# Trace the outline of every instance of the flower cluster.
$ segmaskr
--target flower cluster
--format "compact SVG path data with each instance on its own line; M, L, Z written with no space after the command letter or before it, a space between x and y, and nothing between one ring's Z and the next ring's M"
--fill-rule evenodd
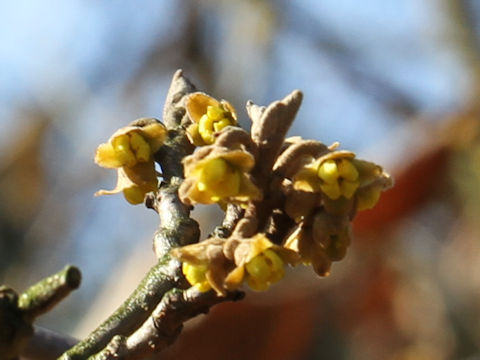
M184 178L178 188L178 197L185 205L218 204L223 209L234 209L223 224L229 224L224 238L217 234L197 243L174 249L169 253L181 261L183 274L188 282L202 292L212 290L222 296L246 283L252 290L263 291L284 277L286 265L294 266L301 263L311 265L318 275L325 276L331 272L331 264L344 258L352 239L351 222L358 211L372 208L379 200L381 192L392 186L392 178L379 166L370 162L357 159L354 153L337 149L338 143L328 146L316 141L285 137L301 102L301 93L296 91L286 98L267 107L260 107L248 102L247 110L253 124L251 134L237 126L237 116L233 107L225 100L219 101L201 92L195 92L186 96L183 104L187 121L182 123L183 134L190 142L194 151L182 159ZM158 181L154 163L154 155L162 146L168 130L155 119L141 119L114 133L108 142L98 147L95 160L100 166L118 169L118 182L116 188L110 191L100 190L99 195L122 192L129 202L135 204L142 203L147 192L157 191Z
M268 210L289 217L294 223L288 231L265 234L266 228L260 228L257 237L242 238L236 235L225 240L215 238L174 251L173 255L184 261L183 270L188 281L202 291L212 288L220 294L227 290L236 289L243 280L254 290L263 290L283 277L283 263L294 265L299 262L311 265L319 276L329 275L332 262L341 260L345 256L351 241L351 221L357 212L374 207L382 191L391 186L392 180L377 164L357 159L353 152L337 150L337 143L329 147L317 142L307 141L297 138L287 139L277 151L271 172L276 174L262 189L256 186L260 181L254 178L252 171L256 164L268 165L264 159L233 142L223 141L229 125L210 129L208 137L202 137L202 122L212 124L215 119L222 119L219 124L224 124L225 115L226 105L220 112L221 103L200 93L193 93L187 102L187 111L194 123L188 129L190 139L197 145L205 145L184 160L185 180L180 189L180 196L183 202L190 204L201 203L205 204L218 203L224 208L228 204L238 204L247 209L274 197L276 205ZM252 250L249 256L237 257L228 256L225 250L232 240L238 243L261 249L256 252ZM297 260L286 261L278 256L280 249L297 255ZM261 139L252 146L259 148L265 145L266 141ZM266 133L267 120L257 132ZM205 254L218 253L218 257L209 257ZM276 240L276 245L269 241L266 236ZM272 245L255 247L256 243ZM215 246L219 248L217 252L210 250ZM272 155L263 153L265 158ZM203 143L196 139L203 138ZM237 119L235 115L229 119Z
M350 244L352 235L350 222L358 211L372 208L378 202L381 192L392 185L392 178L383 171L381 167L373 163L356 159L354 153L346 151L340 151L335 148L339 145L335 144L316 157L309 155L299 159L290 176L284 181L283 191L286 195L285 212L298 224L285 241L284 246L298 252L304 264L311 264L318 275L325 276L330 273L331 263L343 259Z

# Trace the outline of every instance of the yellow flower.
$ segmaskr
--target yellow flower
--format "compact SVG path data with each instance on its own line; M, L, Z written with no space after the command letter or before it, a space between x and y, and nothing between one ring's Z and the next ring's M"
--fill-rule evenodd
M100 145L97 149L95 157L95 162L102 167L111 168L117 168L117 172L118 178L116 187L112 190L101 190L96 193L95 196L113 194L122 192L127 200L133 204L138 204L143 202L145 194L149 192L157 190L157 179L153 157L153 154L161 147L166 136L166 129L161 123L154 119L148 118L143 118L137 120L130 125L117 130L106 143Z
M254 257L247 263L245 265L247 276L246 280L249 286L254 290L259 291L266 291L270 285L279 281L283 278L285 273L283 260L272 250L267 249L266 250Z
M348 199L352 197L360 185L359 174L353 162L354 153L344 152L333 152L312 162L299 171L294 178L294 189L310 192L316 192L320 191L326 195L329 199L336 200L342 196ZM337 156L333 157L332 154L338 154L343 156Z
M320 193L324 195L323 203L329 211L341 213L347 211L351 206L352 201L356 199L356 210L362 210L370 208L374 206L378 200L382 191L392 186L392 180L390 176L384 172L381 167L373 163L361 160L355 159L353 153L346 151L333 151L317 159L313 159L301 168L294 176L292 180L295 191Z
M187 262L182 263L182 271L185 276L187 280L192 286L196 286L200 292L206 292L212 288L207 278L206 274L208 270L208 265L206 264L195 265Z
M132 125L124 127L116 131L110 138L107 143L101 144L97 149L95 156L95 162L99 165L107 168L132 167L139 163L148 162L152 156L162 145L166 136L166 129L161 123L154 119L148 118L143 118L135 121L136 125Z
M197 92L189 95L186 102L186 106L187 114L193 122L187 129L187 134L194 145L198 146L209 145L215 143L215 133L219 132L227 126L237 126L237 118L235 110L226 100L219 101L201 92Z
M179 190L180 197L183 202L191 204L200 203L204 204L221 203L235 203L244 204L251 200L255 200L261 197L260 190L251 182L248 172L254 167L254 157L249 153L242 150L232 150L221 147L204 147L192 155L185 158L184 163L185 180L182 184Z
M266 291L270 286L283 278L285 273L284 268L285 264L294 264L299 260L295 252L271 243L264 234L258 234L253 237L248 239L242 239L237 245L233 252L233 256L236 267L227 276L225 280L225 287L231 290L238 288L242 283L245 280L252 289L258 291Z
M226 295L226 290L224 284L224 280L228 273L234 266L233 262L226 258L223 250L227 240L218 238L210 238L199 243L189 245L178 248L172 249L170 254L182 262L182 271L189 283L200 291L203 292L213 289L220 295Z
M293 251L276 245L270 242L264 234L258 234L252 238L242 239L233 237L228 239L211 238L196 244L189 245L171 250L171 255L182 261L182 270L188 282L202 291L213 289L221 296L225 295L227 291L236 290L246 281L251 288L258 291L266 290L270 285L279 281L284 275L284 265L289 264L295 264L298 260L298 255Z

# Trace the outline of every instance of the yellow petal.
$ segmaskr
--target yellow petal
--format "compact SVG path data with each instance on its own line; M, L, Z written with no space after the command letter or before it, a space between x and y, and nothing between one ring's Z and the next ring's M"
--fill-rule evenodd
M284 276L285 272L284 267L284 263L280 257L276 253L276 252L270 249L267 249L263 254L266 259L266 263L269 265L270 269L270 276L268 280L272 283L274 283L280 281Z
M358 169L360 186L362 187L367 185L371 183L377 179L382 173L382 168L374 163L362 160L353 159L352 161L357 170Z
M144 202L145 196L148 191L147 191L139 186L135 185L132 186L127 188L123 188L123 194L126 200L130 203L134 205L140 204Z
M318 171L318 175L324 182L328 184L332 184L336 182L339 176L339 170L335 161L333 160L325 160L319 167Z
M249 275L258 281L265 282L270 278L271 273L271 269L267 262L265 257L261 254L255 257L248 262L245 267Z
M218 106L221 104L217 100L203 93L199 92L196 92L189 95L186 102L186 108L188 116L190 117L192 121L198 123L203 115L206 114L208 106Z
M250 179L247 175L243 173L239 173L238 177L240 181L239 185L239 189L237 193L233 198L234 201L245 202L261 200L262 194L260 190Z
M207 183L206 183L199 181L197 185L197 187L200 192L204 192L207 191L208 188Z
M359 182L357 181L350 181L344 180L340 183L340 187L342 195L349 199L352 197L359 186Z
M111 143L105 143L100 145L99 145L96 151L95 158L95 163L102 167L109 168L117 168L123 166L123 164L117 156L115 151Z
M274 270L272 271L277 271L284 268L284 264L282 260L282 259L276 254L277 253L270 248L263 252L264 255L267 260L266 260L269 265Z
M213 191L214 194L221 199L224 198L235 197L239 194L240 184L241 179L239 173L232 168L228 173L223 176L223 180L219 182L215 185L215 189Z
M211 287L206 277L206 273L208 269L207 264L198 265L194 265L187 262L182 263L182 271L185 276L187 280L192 286L196 286L199 290L199 291L203 292L207 291L211 289Z
M129 133L130 137L130 144L132 149L134 150L136 159L141 162L147 162L151 155L151 149L149 145L145 139L139 134L135 132Z
M381 192L381 187L379 186L377 187L373 187L367 188L357 192L357 210L360 211L373 208L379 200Z
M130 137L126 134L115 136L112 140L112 145L116 156L123 165L124 166L128 166L130 167L135 165L137 161L135 156L130 146Z
M238 288L242 283L244 278L245 273L244 266L238 266L229 273L225 279L224 283L227 288L231 290Z
M320 185L321 183L317 174L316 168L311 166L307 166L296 172L298 173L294 176L293 183L294 189L307 192L316 192L320 190Z
M335 183L329 184L327 183L320 185L321 189L325 195L329 197L330 199L334 200L338 199L341 195L341 191L338 182L333 182Z
M211 194L207 191L203 191L199 190L198 185L198 180L191 178L186 178L182 183L179 189L179 194L181 201L187 204L191 204L192 205L197 203L206 204L211 204L215 203L211 198Z
M343 178L349 181L355 181L359 178L359 174L357 170L351 161L347 159L342 159L337 163L338 171L342 177Z
M206 145L205 141L204 141L199 132L199 128L198 123L193 123L187 127L186 133L191 143L196 146L201 146Z
M110 195L116 194L123 191L123 189L133 186L135 184L126 174L123 168L119 168L118 170L117 168L117 183L115 188L111 190L100 190L95 193L95 196Z
M232 123L229 119L225 118L223 118L213 123L213 127L215 131L215 132L219 132L226 127L232 125Z
M275 270L277 271L272 271L269 279L269 283L272 284L276 283L283 279L285 275L285 271L283 267L282 268Z
M209 106L207 107L207 111L206 113L208 117L209 118L213 121L218 121L222 119L225 115L225 110L224 110L219 106Z
M200 119L198 123L198 131L201 137L206 144L213 144L215 140L213 127L214 119L205 114Z
M211 184L215 184L219 182L225 176L228 171L229 166L226 161L221 158L214 158L210 160L204 162L199 167L199 182L206 184L207 188Z
M139 128L142 136L143 136L150 146L152 153L156 153L163 144L167 135L167 130L163 124L157 121L156 121L149 124Z
M232 150L234 151L229 151L220 155L221 157L231 165L236 168L240 171L244 172L248 172L253 169L255 163L255 159L252 154L248 152L240 150Z
M252 259L266 250L270 248L275 245L262 233L255 235L251 240L250 249L248 254L246 257L245 262L248 262L252 260Z

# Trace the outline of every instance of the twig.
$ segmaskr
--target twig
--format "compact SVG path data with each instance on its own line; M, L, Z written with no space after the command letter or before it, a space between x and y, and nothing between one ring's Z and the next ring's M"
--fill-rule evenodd
M198 223L189 217L190 209L187 205L183 204L178 197L178 191L179 181L172 182L170 185L163 183L154 202L153 206L159 214L161 224L153 239L153 246L157 259L167 255L172 248L198 242L200 235L200 231Z
M20 310L24 312L24 314L33 320L40 315L47 312L53 307L67 296L72 291L78 288L81 282L81 274L78 268L68 265L60 272L44 279L29 288L19 297L18 304Z
M213 236L221 238L227 238L231 235L233 230L237 224L239 220L243 216L245 211L238 205L234 204L228 204L224 218L221 226L217 226L209 237Z
M13 289L4 286L0 287L0 322L1 326L0 339L0 355L2 359L15 359L27 349L30 347L28 345L35 337L34 329L32 324L36 317L48 311L59 302L80 285L81 279L80 271L76 267L68 266L58 273L44 279L29 288L26 292L19 296Z
M99 351L106 346L113 336L117 335L130 335L142 323L147 319L151 312L162 298L163 294L175 286L178 265L176 261L172 261L167 258L161 261L150 270L130 297L104 322L85 339L79 343L62 355L61 359L85 359L89 356Z
M109 359L122 360L130 360L141 359L148 355L159 352L174 342L182 330L184 322L202 313L208 313L210 307L222 302L229 301L236 301L242 299L245 293L241 292L229 292L226 297L218 297L213 291L201 293L194 286L186 290L173 289L167 293L148 319L143 324L140 328L128 337L124 337L116 336L104 350L97 354L89 358L89 360L105 360Z

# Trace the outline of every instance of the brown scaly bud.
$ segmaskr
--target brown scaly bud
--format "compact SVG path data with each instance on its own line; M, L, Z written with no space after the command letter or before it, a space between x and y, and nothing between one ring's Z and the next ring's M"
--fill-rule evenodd
M284 247L296 251L304 264L312 264L315 272L320 276L327 276L330 272L331 262L343 259L346 254L347 249L351 241L351 229L348 218L333 216L322 210L318 210L313 215L302 221L285 242Z

